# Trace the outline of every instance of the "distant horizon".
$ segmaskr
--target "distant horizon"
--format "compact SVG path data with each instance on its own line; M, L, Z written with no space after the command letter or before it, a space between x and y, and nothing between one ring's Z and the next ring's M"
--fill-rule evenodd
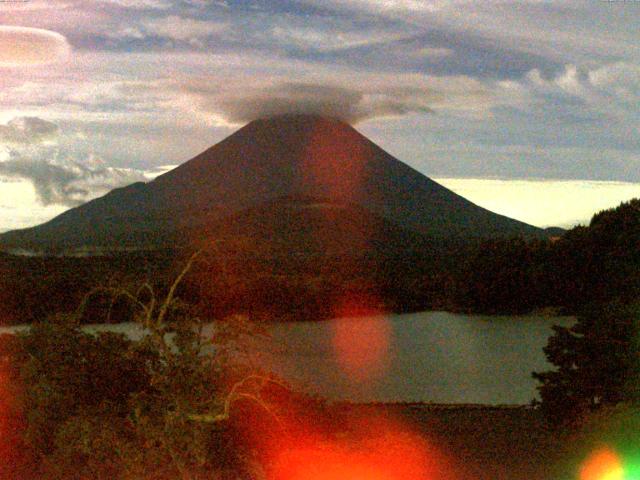
M603 181L560 180L556 179L525 179L429 177L433 180L474 203L493 212L542 228L557 227L568 229L578 225L588 225L593 215L600 211L616 207L621 203L636 198L640 198L640 183ZM37 196L32 186L25 181L11 181L12 189L6 187L11 184L5 182L0 192L0 233L17 229L32 227L48 221L73 207L55 204L46 206L39 205ZM179 165L167 165L146 173L146 180L150 181L158 175L177 167ZM14 201L18 192L22 197L21 206L7 207L6 203L8 198Z

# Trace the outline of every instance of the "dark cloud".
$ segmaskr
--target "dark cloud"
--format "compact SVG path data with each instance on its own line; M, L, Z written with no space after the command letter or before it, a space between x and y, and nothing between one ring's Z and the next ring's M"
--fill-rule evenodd
M58 126L55 124L37 117L18 117L11 120L5 125L0 125L0 144L25 144L38 143L53 138L58 132Z
M362 102L363 94L342 88L316 85L290 84L283 85L256 92L250 92L245 96L233 98L214 100L214 105L223 113L227 120L234 123L245 123L259 117L266 117L287 114L314 114L341 119L352 122L357 121L359 116L358 107Z

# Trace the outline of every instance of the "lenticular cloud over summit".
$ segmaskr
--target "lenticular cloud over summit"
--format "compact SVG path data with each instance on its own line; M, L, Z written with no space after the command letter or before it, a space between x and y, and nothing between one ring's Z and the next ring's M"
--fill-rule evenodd
M256 119L286 115L313 115L341 120L351 124L374 118L398 116L413 113L430 113L435 110L482 110L490 105L489 96L477 82L461 77L441 78L379 77L374 80L366 76L342 77L338 75L330 81L318 82L298 82L274 81L270 83L247 85L235 83L232 89L221 89L204 81L191 83L186 88L188 94L195 97L206 110L232 124L241 125Z
M235 123L247 123L257 118L278 116L292 114L311 114L325 117L336 118L352 123L357 121L361 115L358 111L363 100L362 93L344 88L328 86L289 83L280 86L268 88L245 96L237 96L216 103L227 119Z
M258 118L286 115L314 115L338 119L353 124L370 118L401 115L412 112L431 113L430 103L437 97L434 93L426 90L409 92L370 92L337 86L330 86L315 84L286 83L263 89L251 94L223 100L217 104L225 117L233 123L246 123Z

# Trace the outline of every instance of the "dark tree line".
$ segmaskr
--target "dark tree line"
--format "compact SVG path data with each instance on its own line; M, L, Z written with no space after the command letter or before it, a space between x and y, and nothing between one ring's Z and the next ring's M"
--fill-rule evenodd
M556 264L562 279L560 293L567 298L566 307L577 314L577 322L571 327L556 327L544 351L553 369L546 372L537 372L533 375L540 383L541 407L553 424L580 426L597 412L613 412L619 417L622 412L631 415L627 420L633 422L640 402L640 200L634 200L595 215L588 227L579 227L570 231L558 242Z
M462 270L467 281L461 280L462 292L455 303L467 310L491 313L521 313L548 307L560 307L563 313L580 314L586 304L603 304L613 302L630 303L640 296L640 200L631 200L614 209L601 212L594 216L589 226L580 226L573 228L557 239L527 242L521 239L497 240L484 243L470 254Z
M640 294L640 200L635 200L594 216L589 226L575 227L559 237L545 240L499 239L480 242L436 242L407 250L406 254L354 257L292 257L271 247L237 239L230 245L209 253L209 261L197 265L181 287L181 296L200 309L200 315L218 318L234 313L244 313L263 318L322 319L333 315L332 305L344 295L359 295L374 298L388 311L403 312L433 309L488 314L521 314L551 307L560 313L578 314L584 303L604 303L615 300L626 302ZM172 276L189 255L187 251L130 252L109 256L78 258L27 258L0 255L0 323L29 323L53 312L71 313L90 290L97 286L150 283L159 291L166 290ZM111 299L96 293L90 306L92 322L121 321L132 317L125 304L112 304Z

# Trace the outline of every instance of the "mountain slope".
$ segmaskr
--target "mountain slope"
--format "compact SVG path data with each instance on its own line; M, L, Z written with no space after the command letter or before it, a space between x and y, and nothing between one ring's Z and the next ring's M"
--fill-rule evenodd
M482 238L519 235L545 236L542 230L478 207L392 157L350 126L340 121L312 116L283 116L254 121L193 159L147 184L137 183L111 192L105 196L68 211L43 225L0 235L0 249L19 248L56 251L83 248L145 248L165 246L175 242L194 241L206 231L214 231L216 225L237 217L240 213L283 198L315 199L325 203L356 206L381 219L423 236L435 238ZM194 238L184 238L187 231Z

